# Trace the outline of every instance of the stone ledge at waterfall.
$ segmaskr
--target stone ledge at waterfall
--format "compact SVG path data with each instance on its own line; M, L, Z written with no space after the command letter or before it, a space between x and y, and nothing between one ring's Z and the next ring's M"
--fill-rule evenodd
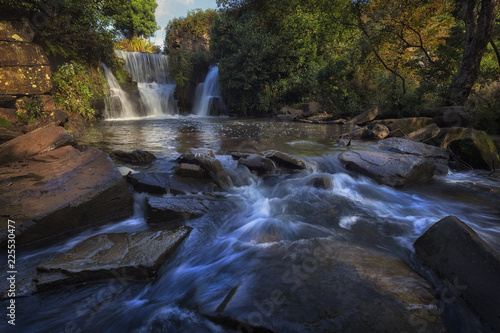
M318 332L318 328L321 332L420 332L425 322L425 332L445 332L442 321L430 284L393 255L377 250L350 244L331 238L317 238L284 243L280 242L267 246L265 252L260 258L264 263L265 270L254 271L252 275L243 277L240 284L226 286L226 293L220 295L219 301L202 306L200 310L206 317L231 329L249 332Z
M155 277L159 269L173 254L190 232L192 228L185 226L181 226L175 229L159 229L128 233L118 233L100 234L89 238L67 251L42 264L37 267L38 274L35 280L39 292L57 288L65 285L74 284L96 280L117 278L122 279L145 279Z
M0 225L0 245L5 246L7 238L7 218L16 221L16 244L18 245L78 230L91 225L124 219L132 215L133 198L125 181L107 154L97 149L81 152L70 146L66 146L36 154L30 157L12 145L10 147L18 153L18 158L13 160L9 154L10 162L0 166L0 215L5 216ZM27 142L24 137L33 133L29 133L17 138L21 142ZM62 136L66 136L64 129L53 126L62 132ZM25 149L30 149L29 145L24 145Z
M454 216L448 216L436 223L417 239L414 246L418 260L433 271L436 275L447 283L475 312L482 321L487 323L494 332L500 331L500 256L483 241L471 228Z
M447 165L449 157L449 152L445 149L432 146L421 143L399 138L390 138L381 141L377 144L378 149L372 150L354 150L345 152L340 155L340 159L344 167L348 170L354 171L369 177L382 184L395 187L399 187L416 183L423 183L428 181L435 175L442 175L447 173L448 169Z

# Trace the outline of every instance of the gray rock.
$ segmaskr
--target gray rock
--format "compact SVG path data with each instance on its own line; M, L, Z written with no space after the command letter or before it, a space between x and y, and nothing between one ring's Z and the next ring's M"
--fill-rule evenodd
M131 233L114 233L97 235L89 238L67 251L42 264L37 267L38 274L36 278L38 292L57 288L69 284L74 284L96 280L115 278L145 279L155 277L160 267L175 251L185 238L189 235L191 228L183 225L175 229L164 229L143 231Z
M227 286L227 293L220 296L220 302L201 307L200 311L213 320L232 324L231 328L238 331L279 332L417 332L423 328L420 324L415 324L414 319L418 318L424 323L426 332L442 332L444 329L430 284L394 256L371 249L348 244L334 239L309 239L287 243L276 243L262 249L259 255L263 269L255 270L251 276L245 277L241 284Z
M400 138L389 138L379 142L379 149L370 151L366 150L354 151L348 151L341 154L340 158L342 163L346 169L358 172L371 178L382 184L396 187L400 187L411 184L418 183L427 182L435 175L440 175L447 172L448 152L444 149Z
M216 185L220 186L222 188L227 188L232 186L232 182L231 179L224 169L220 161L216 158L214 154L210 149L202 148L195 148L181 155L177 160L177 162L182 163L186 163L199 165L205 172L208 177L214 181Z
M147 200L147 223L162 223L178 221L181 222L200 217L210 212L220 212L227 208L225 204L224 200L212 198L205 196L194 197L190 196L180 196L172 197L169 196L165 197L149 197Z
M192 178L201 179L205 178L205 172L203 168L196 164L182 163L176 167L175 170L175 174L182 177L188 177Z
M471 228L454 216L448 216L439 221L426 231L414 244L417 258L442 279L449 282L448 285L453 287L459 296L465 300L482 321L488 324L493 331L500 331L500 256L485 243Z
M157 195L162 195L167 193L169 189L169 181L168 183L169 174L165 173L134 173L126 176L127 181L132 185L135 191L142 193L144 192Z

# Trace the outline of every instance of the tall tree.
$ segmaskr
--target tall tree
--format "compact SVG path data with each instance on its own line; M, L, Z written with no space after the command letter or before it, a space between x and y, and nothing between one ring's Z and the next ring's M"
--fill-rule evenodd
M453 80L451 92L451 103L458 105L464 105L478 76L481 60L491 39L499 4L499 0L461 0L462 10L466 27L466 37L463 55L461 64Z
M137 36L148 37L154 34L154 33L158 28L155 17L155 11L157 7L156 0L133 0L129 1L115 0L105 0L104 13L109 16L111 16L114 21L114 25L116 29L123 33L126 38L131 38Z

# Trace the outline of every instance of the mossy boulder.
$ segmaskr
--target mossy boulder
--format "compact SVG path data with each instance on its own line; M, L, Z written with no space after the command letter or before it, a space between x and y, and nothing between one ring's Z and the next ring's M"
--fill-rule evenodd
M494 143L491 139L485 132L470 128L465 130L460 138L449 143L449 148L464 162L468 164L472 167L478 169L493 170L500 167L500 158Z

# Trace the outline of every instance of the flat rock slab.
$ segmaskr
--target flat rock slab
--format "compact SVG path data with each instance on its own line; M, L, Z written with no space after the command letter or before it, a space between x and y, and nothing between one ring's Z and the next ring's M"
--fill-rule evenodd
M110 154L111 157L119 160L123 162L128 163L140 165L145 165L150 164L157 159L151 152L143 151L139 149L131 152L125 152L120 150L114 151Z
M161 223L179 221L185 221L200 217L210 212L215 212L219 213L227 209L227 205L224 200L212 198L205 196L191 197L193 196L180 196L172 197L169 196L165 197L148 197L147 202L148 217L147 219L148 223Z
M107 154L99 150L89 150L82 153L69 145L55 150L40 154L27 161L13 163L0 167L0 215L10 218L16 222L16 243L21 244L72 231L91 225L124 219L132 215L133 199L125 181ZM0 224L1 229L0 243L5 243L7 235L7 219L1 219Z
M35 44L29 43L7 42L0 42L0 66L27 66L46 65L50 65L47 57L41 46Z
M5 143L0 146L0 164L2 164L24 160L44 152L48 151L70 144L73 140L71 136L67 133L65 129L52 123L48 125L40 128L11 140Z
M495 332L500 330L500 256L485 243L471 228L454 216L444 218L429 228L422 236L418 238L414 245L417 257L424 265L428 267L442 279L449 282L449 285L459 288L457 292L482 320L488 324Z
M209 318L222 323L229 323L232 329L243 332L416 332L422 329L422 325L417 323L426 323L425 332L444 332L443 324L429 283L409 268L397 258L386 253L345 243L334 239L327 238L296 241L291 243L276 243L263 249L256 255L265 269L256 269L252 275L245 278L239 285L227 286L227 293L220 298L220 304L202 306L200 310Z
M49 65L37 65L35 66L22 66L0 67L0 93L7 95L42 95L50 91L53 87L51 79L52 72Z
M380 141L377 150L370 150L348 151L343 153L340 157L342 163L346 169L360 173L373 179L382 184L395 187L399 187L415 183L424 183L428 181L435 175L441 175L447 172L448 152L444 149L404 139L396 138L391 138Z
M191 228L185 226L181 226L175 229L152 230L130 233L118 233L102 234L91 237L69 250L38 266L37 286L38 292L56 288L64 285L80 283L95 280L117 277L136 279L142 279L155 277L160 267L175 251L185 238L189 235Z

